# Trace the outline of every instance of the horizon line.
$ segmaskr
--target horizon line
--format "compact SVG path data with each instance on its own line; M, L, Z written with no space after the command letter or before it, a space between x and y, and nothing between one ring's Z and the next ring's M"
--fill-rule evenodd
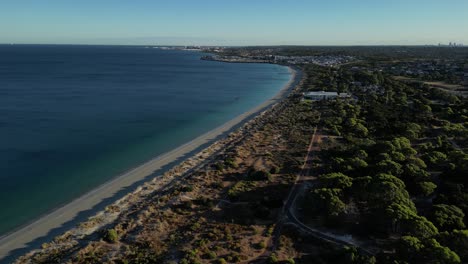
M463 43L455 43L460 45L452 46L446 44L439 43L437 44L350 44L352 45L346 44L341 45L339 44L285 44L273 45L269 44L243 45L198 45L190 44L186 45L182 44L165 44L167 45L159 44L100 44L78 43L1 43L0 41L0 45L5 45L9 46L18 45L27 45L48 46L46 45L55 46L140 46L145 47L149 46L154 47L431 47L464 48L468 48L468 44L466 47Z

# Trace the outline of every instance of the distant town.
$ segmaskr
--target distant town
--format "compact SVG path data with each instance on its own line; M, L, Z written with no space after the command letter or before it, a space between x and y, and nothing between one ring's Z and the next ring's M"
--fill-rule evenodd
M279 56L275 55L257 56L244 57L234 56L230 56L209 55L201 58L207 60L212 60L225 62L244 63L264 63L287 64L297 65L300 64L314 64L322 66L334 66L352 61L354 60L354 57L348 56L342 55L344 56Z

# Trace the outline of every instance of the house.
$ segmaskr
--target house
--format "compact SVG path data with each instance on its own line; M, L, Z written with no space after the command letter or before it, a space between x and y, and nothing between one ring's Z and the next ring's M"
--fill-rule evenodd
M330 92L322 91L312 91L310 92L303 93L304 99L315 101L328 100L337 99L335 98L343 99L347 99L356 100L358 99L351 95L353 94L345 93Z
M338 97L338 93L336 92L315 91L314 91L310 92L308 92L304 94L304 98L307 99L315 101L326 100L334 99Z
M338 98L343 99L351 99L352 97L352 95L348 93L339 93L338 96Z

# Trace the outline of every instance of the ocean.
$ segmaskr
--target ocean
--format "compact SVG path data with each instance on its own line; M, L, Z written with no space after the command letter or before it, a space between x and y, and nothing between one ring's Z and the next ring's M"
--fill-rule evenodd
M164 50L139 46L83 46L61 45L0 45L0 235L7 233L74 199L135 166L177 147L218 126L274 96L290 79L288 68L280 65L227 63L200 60L204 53L194 51Z

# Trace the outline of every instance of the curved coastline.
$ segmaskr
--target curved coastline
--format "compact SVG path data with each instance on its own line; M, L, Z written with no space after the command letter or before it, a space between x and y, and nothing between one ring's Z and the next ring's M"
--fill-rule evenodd
M73 227L78 223L102 211L106 206L111 204L149 180L162 174L166 171L189 158L197 152L205 148L234 131L253 118L271 107L276 103L288 96L289 92L297 85L302 77L300 69L289 67L291 74L289 82L279 90L275 96L218 127L168 152L158 156L124 173L66 204L42 216L30 223L0 237L0 262L9 261L20 255L40 246L42 242L50 241L55 236ZM85 215L80 214L87 211Z

